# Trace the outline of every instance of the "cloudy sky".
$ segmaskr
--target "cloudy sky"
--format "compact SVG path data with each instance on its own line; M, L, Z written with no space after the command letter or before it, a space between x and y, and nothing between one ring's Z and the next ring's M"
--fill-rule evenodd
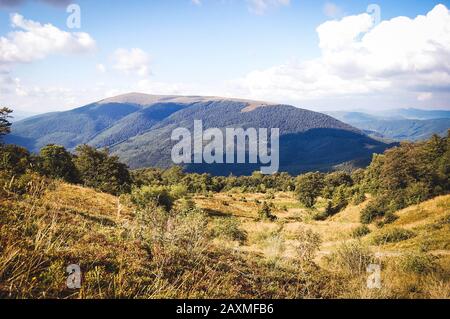
M307 0L178 0L78 1L74 7L69 0L0 0L0 103L21 112L36 113L69 109L120 93L137 92L156 94L211 95L248 98L283 103L316 110L352 109L378 111L391 108L412 107L435 109L450 109L450 1L404 0L363 1L359 0L335 1Z

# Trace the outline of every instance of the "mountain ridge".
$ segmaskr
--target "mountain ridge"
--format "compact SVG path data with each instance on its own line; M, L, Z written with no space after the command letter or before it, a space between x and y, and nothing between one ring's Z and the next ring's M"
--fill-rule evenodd
M106 147L132 168L139 168L151 166L166 167L171 165L170 151L174 144L170 138L172 130L179 127L192 129L194 120L202 120L205 128L280 128L281 170L296 173L314 169L331 170L335 167L347 163L368 163L373 153L384 151L389 145L369 138L363 132L328 115L299 108L293 106L241 99L230 99L219 97L175 96L150 95L137 93L131 93L106 99L64 112L49 113L14 123L11 134L6 142L19 144L35 152L47 144L60 144L72 150L78 145L87 144L100 148ZM251 165L239 167L231 165L193 166L187 165L188 170L221 174L235 173L245 175L249 174L257 168Z

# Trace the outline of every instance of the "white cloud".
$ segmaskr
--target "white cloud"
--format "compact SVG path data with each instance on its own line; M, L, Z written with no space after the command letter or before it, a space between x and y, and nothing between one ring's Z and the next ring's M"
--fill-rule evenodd
M420 101L427 101L431 99L432 99L433 95L433 93L429 92L422 92L424 93L419 93L417 97L417 100Z
M191 0L191 3L195 5L200 6L202 4L201 1L202 0Z
M234 83L242 94L254 98L278 100L295 100L316 99L357 95L410 94L416 97L420 92L450 92L450 11L443 5L438 5L425 16L421 15L414 19L399 17L375 25L371 16L367 14L346 17L338 21L328 21L317 28L321 56L317 59L300 62L291 62L264 70L254 71ZM434 95L421 95L431 99Z
M255 14L260 15L264 14L267 10L273 7L283 6L287 6L290 4L290 0L247 0L249 11Z
M133 74L144 77L149 75L150 69L149 70L150 60L150 56L144 51L138 48L134 48L129 50L125 49L117 49L113 56L114 64L113 68L126 74Z
M0 37L0 64L26 63L41 59L56 53L81 53L90 51L95 48L95 42L88 33L76 32L72 33L61 30L50 24L43 25L38 22L26 19L22 16L18 14L11 14L11 26L17 30L10 33L6 36Z
M106 72L106 68L104 64L97 64L96 66L96 70L101 73L105 73Z

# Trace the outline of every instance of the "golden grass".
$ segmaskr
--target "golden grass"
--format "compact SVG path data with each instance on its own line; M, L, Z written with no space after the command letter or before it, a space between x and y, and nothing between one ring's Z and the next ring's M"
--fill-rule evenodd
M443 196L398 212L399 220L380 229L370 225L372 232L361 240L361 248L353 245L352 232L359 225L359 213L367 202L357 206L351 205L340 213L324 221L316 221L311 218L313 211L303 208L292 193L259 194L225 193L194 197L195 204L206 212L206 217L169 220L157 234L155 228L141 221L128 200L81 187L62 183L56 183L40 196L0 198L0 297L9 298L337 298L449 298L450 258L450 230L448 220L450 209L450 196ZM351 266L344 268L338 265L349 264L360 253L358 249L370 251L376 261L382 264L383 287L380 291L366 288L367 273L362 272L354 273ZM310 230L321 237L320 249L313 263L307 265L298 260L299 232ZM402 268L404 258L420 250L435 261L433 272L413 273ZM412 229L417 235L413 238L397 243L375 246L371 243L372 237L391 228ZM83 271L82 290L67 290L65 267L70 264L79 264ZM229 223L247 235L239 240L218 235L210 237L211 232L229 218L237 219L237 225ZM259 204L265 201L273 205L277 221L271 222L258 219ZM158 211L148 210L146 217L152 217ZM231 236L239 231L231 229Z

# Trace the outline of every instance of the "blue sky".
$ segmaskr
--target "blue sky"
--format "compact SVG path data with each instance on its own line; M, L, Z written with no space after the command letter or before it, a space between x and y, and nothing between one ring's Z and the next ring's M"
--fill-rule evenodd
M448 29L450 22L444 10L427 20L423 28L431 28L412 50L402 52L396 47L392 53L400 62L395 66L387 64L390 57L380 50L366 54L359 46L358 41L377 27L372 25L368 30L363 16L369 4L376 3L380 9L382 21L394 21L399 16L409 17L409 26L393 22L386 29L400 38L414 38L414 19L419 15L426 15L439 4L450 9L450 1L378 1L226 0L205 0L195 3L189 0L143 1L78 1L81 11L81 29L69 29L66 24L68 3L61 0L59 5L47 3L59 1L0 1L0 37L7 40L0 43L0 84L0 103L9 105L21 111L35 113L73 108L111 95L133 91L160 94L194 94L231 96L273 101L318 110L391 108L396 107L449 108L446 58L450 61L450 44L447 38L440 39L439 47L445 47L439 55L423 56L431 51L424 45L434 41L431 35ZM335 47L332 39L344 37L348 29L343 22L318 34L317 28L328 21L344 21L346 17L360 17L359 21L351 22L362 31L344 46ZM52 36L38 27L28 31L21 26L12 27L11 14L17 14L27 21L52 25L58 36L70 35L70 39L60 45L52 44ZM347 61L360 59L368 65L381 65L378 69L363 74ZM78 32L85 33L93 42L87 45L79 42ZM401 65L401 57L411 57L413 62L409 66ZM14 49L27 52L26 58L18 54L8 55ZM30 36L25 39L12 33L29 32ZM384 47L393 42L378 40ZM339 61L328 58L342 55ZM320 77L314 78L315 70L319 70ZM30 48L36 46L36 55ZM341 31L332 35L333 29ZM44 41L42 46L36 41Z

